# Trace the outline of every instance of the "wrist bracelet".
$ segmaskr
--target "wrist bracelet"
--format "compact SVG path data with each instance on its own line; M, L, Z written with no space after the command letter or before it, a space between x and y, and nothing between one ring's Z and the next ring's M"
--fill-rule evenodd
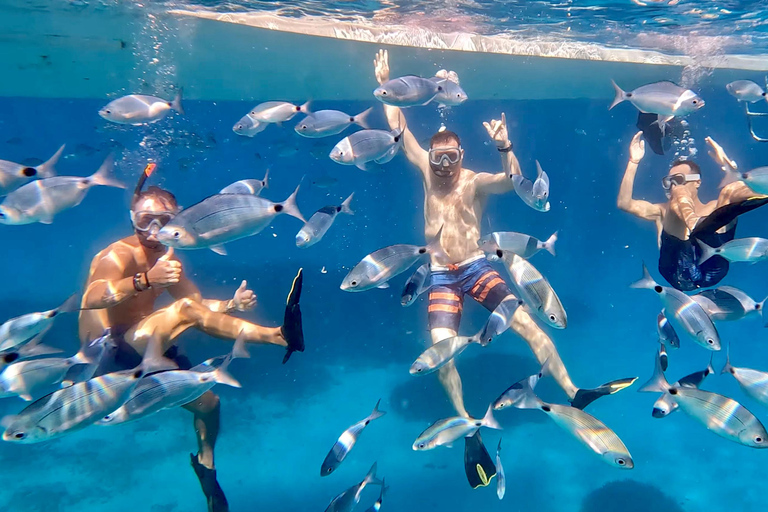
M136 273L133 277L133 286L136 291L137 292L141 292L145 290L145 289L141 283L141 275L140 273Z
M497 150L502 153L507 153L511 151L513 147L513 145L510 141L509 144L507 147L503 148L498 148L497 146Z
M151 289L152 287L151 283L149 281L147 272L144 272L144 276L146 284L146 288L144 289Z

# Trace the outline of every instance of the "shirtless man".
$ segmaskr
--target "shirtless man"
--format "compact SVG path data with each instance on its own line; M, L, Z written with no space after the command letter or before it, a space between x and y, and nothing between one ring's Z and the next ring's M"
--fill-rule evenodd
M429 297L429 326L432 344L458 334L464 295L468 295L491 311L512 294L504 281L492 267L478 246L483 209L489 195L508 193L514 189L510 175L522 173L508 137L505 117L484 124L501 155L502 174L477 173L462 167L464 151L456 134L449 131L438 132L431 138L429 151L424 150L410 131L401 110L395 106L383 105L391 129L403 127L404 152L409 161L422 173L425 195L424 215L426 240L433 239L442 226L441 247L444 254L431 256L431 287ZM609 383L592 390L579 388L573 384L552 341L538 326L524 308L517 308L510 327L526 341L540 363L548 360L553 377L569 397L573 406L583 408L598 397L614 393L630 385L635 379L625 379ZM465 439L465 467L470 484L474 487L487 485L495 474L495 467L478 434ZM461 381L453 360L439 370L439 378L458 414L469 417L464 405ZM381 84L390 79L387 51L380 51L374 61L376 79Z
M200 292L184 273L181 263L169 249L159 243L155 235L180 209L171 193L156 187L142 191L144 182L154 167L151 163L140 179L131 204L131 217L135 234L110 245L94 257L84 293L79 321L80 341L84 344L100 336L108 327L117 346L114 357L100 366L99 372L103 373L137 366L151 336L161 339L166 356L172 359L184 370L192 366L185 356L178 354L174 341L185 329L195 328L217 338L234 339L242 333L248 342L278 345L287 348L286 360L292 351L303 351L304 347L299 300L302 281L301 269L294 281L287 303L283 327L263 327L226 314L231 312L248 310L256 306L256 298L244 281L229 301L202 299ZM219 429L220 415L219 397L209 390L198 399L184 407L193 413L199 450L197 455L190 455L192 464L206 496L209 512L228 512L227 500L217 481L214 463L214 448ZM169 306L155 311L154 303L166 290L176 301Z
M675 288L685 291L714 286L724 278L729 268L729 262L720 256L714 256L702 264L698 263L702 255L701 247L695 242L699 240L709 246L716 247L734 239L737 217L742 214L766 203L765 196L759 196L741 181L732 183L722 188L718 199L703 204L697 195L701 182L699 165L689 160L676 160L661 182L669 202L656 204L641 200L633 199L633 185L638 166L645 153L645 143L642 139L642 132L637 132L630 144L630 157L620 187L617 204L618 208L645 220L655 222L660 250L659 272ZM724 169L736 169L737 165L713 139L707 137L706 142L711 148L710 155Z

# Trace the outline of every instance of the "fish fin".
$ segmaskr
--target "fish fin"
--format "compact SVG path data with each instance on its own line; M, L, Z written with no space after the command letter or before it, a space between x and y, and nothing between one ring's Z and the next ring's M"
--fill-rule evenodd
M368 172L373 172L379 170L379 167L374 165L369 162L360 162L353 164L359 169Z
M149 338L147 346L141 363L139 366L142 376L154 372L166 370L173 370L178 368L178 365L173 361L163 356L162 343L159 337L153 331Z
M23 393L18 395L19 397L28 402L33 400L32 396L30 394L26 393Z
M270 169L268 167L265 171L265 174L263 179L262 180L262 188L269 188L268 185L268 181L269 173ZM261 191L258 191L260 192L256 195L259 195Z
M493 408L491 404L487 410L485 415L481 421L482 426L498 430L503 429L493 416Z
M376 480L377 462L374 462L362 483L362 486L376 482Z
M372 413L368 416L367 421L369 422L382 416L386 414L385 410L384 412L379 410L379 406L381 401L381 399L379 399L376 404Z
M764 300L756 305L756 309L759 313L761 317L764 321L764 326L768 326L765 322L766 322L766 318L763 312L765 306L767 301L768 301L768 297L767 296Z
M712 352L710 356L710 360L707 367L704 371L705 377L709 375L714 374L715 372L713 365L714 357L714 352Z
M296 199L301 183L298 184L294 192L282 203L278 203L282 206L284 213L296 218L305 223L308 221L302 216L297 204Z
M730 341L727 342L726 355L726 362L721 371L720 374L729 373L733 370L733 367L730 362ZM711 362L710 365L711 367Z
M51 177L56 175L55 167L64 151L66 145L62 145L53 156L50 157L47 161L40 165L35 168L40 178L44 178Z
M650 380L638 389L638 392L665 392L669 390L670 386L664 375L661 365L661 361L658 353L656 353L655 360L654 373Z
M426 252L431 255L444 255L441 243L441 239L444 226L442 224L440 228L434 237L429 242L426 247Z
M183 108L182 103L183 88L179 88L176 95L173 100L169 104L171 108L180 114L185 116L185 112Z
M390 286L388 282L384 282L377 286L378 289L386 289L390 288Z
M56 314L61 313L68 313L78 311L80 310L79 303L79 294L73 294L63 303L56 309Z
M214 379L217 383L226 385L237 388L242 388L241 384L230 374L226 371L226 367L231 359L229 361L225 362L222 366L214 370L213 373Z
M354 121L353 122L364 129L370 129L368 124L367 119L369 115L372 111L374 107L371 107L353 117Z
M110 176L114 167L114 156L110 153L96 172L87 179L93 185L108 186L118 188L125 189L126 185L116 180Z
M217 245L209 247L210 250L219 255L226 256L228 255L227 251L224 244L219 244L221 245Z
M588 405L597 399L601 397L616 393L632 385L637 380L637 376L631 378L627 378L615 380L604 384L594 389L579 389L573 399L570 400L572 407L583 410Z
M231 354L232 359L241 358L250 358L251 356L246 347L245 339L245 335L243 331L241 332L235 341Z
M299 107L299 111L305 114L310 114L311 112L310 108L311 102L311 100L307 100L306 102Z
M699 259L698 264L701 265L712 257L718 253L717 248L711 247L699 239L696 239L697 244L698 244L702 251L702 255Z
M353 211L350 206L353 198L354 192L353 192L342 202L341 207L340 213L345 213L350 215L354 215L354 211Z
M614 89L615 95L613 100L611 104L607 110L610 110L627 99L626 94L615 82L616 81L611 80L612 85Z
M736 171L726 170L724 172L724 176L718 187L722 188L734 182L739 181L740 173Z
M556 256L555 248L555 244L558 238L558 232L556 231L543 243L540 248L544 249L548 252L553 256Z
M653 289L657 284L653 279L644 263L642 265L643 273L643 277L639 280L631 284L629 288L634 288L639 289L644 288L649 289Z
M42 224L49 225L53 223L54 219L55 218L51 215L44 214L39 218L39 222Z
M535 162L537 170L537 179L541 177L543 175L545 175L545 173L542 168L538 160L535 160Z

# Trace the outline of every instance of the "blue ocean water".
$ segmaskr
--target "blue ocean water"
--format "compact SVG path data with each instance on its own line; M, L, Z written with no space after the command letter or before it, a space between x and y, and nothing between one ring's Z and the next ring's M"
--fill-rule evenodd
M131 187L148 160L159 163L151 182L169 189L187 207L238 179L271 177L264 197L283 201L300 182L299 205L305 216L354 192L354 217L340 216L322 243L301 251L293 243L301 222L283 215L261 234L229 244L226 258L207 251L182 252L183 267L208 298L228 299L244 278L260 298L257 309L242 316L267 325L280 324L286 294L297 267L306 270L302 301L307 349L281 367L282 351L271 347L253 347L251 360L235 362L231 369L244 388L216 387L222 401L222 430L216 449L216 468L233 510L323 510L335 495L362 479L374 460L390 488L383 506L392 510L635 511L690 511L728 506L746 512L762 510L768 502L761 487L766 453L730 443L680 413L662 420L650 417L654 395L636 393L637 386L595 402L588 410L620 435L636 461L631 472L609 467L537 411L502 411L497 415L505 430L482 433L491 453L502 434L508 495L500 503L492 487L473 491L465 482L462 447L412 452L413 439L430 423L453 413L435 375L411 377L407 369L427 344L425 298L406 309L400 306L400 289L408 274L393 280L391 289L352 294L338 289L345 272L367 254L389 244L423 242L423 190L418 173L401 154L376 174L334 164L326 155L341 136L311 141L293 133L293 122L271 127L252 139L237 137L230 128L255 102L185 102L186 113L143 128L108 125L96 113L106 100L2 98L0 102L0 159L47 159L62 144L68 145L57 169L61 175L89 176L111 151L117 158L116 175ZM547 328L577 385L588 388L619 377L650 378L656 344L655 320L660 304L650 291L629 289L646 261L654 276L658 252L654 227L616 209L616 198L637 113L629 104L607 112L612 88L606 83L605 100L470 101L441 115L433 106L409 109L405 114L418 140L425 140L443 123L461 136L468 169L499 172L499 157L481 124L505 111L514 148L526 175L533 176L537 159L550 176L552 211L543 214L529 209L513 193L490 198L482 231L518 230L544 239L558 230L557 257L541 253L531 260L555 287L569 315L569 327L562 332ZM35 445L0 444L0 460L12 478L0 491L0 509L18 511L204 511L205 504L187 455L197 449L190 413L174 409L125 426L93 427L51 442ZM6 263L0 271L2 319L55 307L73 292L82 291L92 257L106 245L131 233L128 191L94 187L80 206L59 215L53 225L1 226ZM708 105L687 119L703 174L702 198L715 199L721 172L706 155L705 136L713 136L745 170L765 163L768 147L750 139L742 110L724 90L710 88L705 77L696 87ZM477 416L509 385L539 368L523 341L509 331L487 348L471 347L458 360L468 411ZM718 325L722 338L732 343L733 364L768 370L762 321L752 317L736 323ZM319 465L342 430L367 415L380 397L387 415L370 425L349 457L332 476L320 478ZM634 197L663 202L660 180L673 158L648 152L638 173ZM768 293L766 264L735 264L723 284L738 286L760 301ZM671 380L705 367L711 354L684 339L682 348L669 354ZM194 363L229 351L230 344L188 331L179 342ZM45 341L73 354L78 348L76 317L61 317ZM711 376L704 387L739 399L762 420L768 420L767 410L745 396L729 376ZM381 107L371 102L317 102L314 108L333 108L355 113L376 105L371 125L385 127ZM759 209L739 221L739 236L768 236ZM488 313L467 300L461 332L470 335L481 326ZM15 414L25 405L20 399L0 401L0 414ZM566 397L547 381L540 391L548 400L564 402ZM379 494L372 485L358 507L363 511ZM327 189L312 183L327 175L338 181ZM719 371L725 355L717 352L714 365ZM443 65L450 69L450 54L440 55ZM760 82L760 75L744 73L744 77ZM409 50L391 50L393 59Z

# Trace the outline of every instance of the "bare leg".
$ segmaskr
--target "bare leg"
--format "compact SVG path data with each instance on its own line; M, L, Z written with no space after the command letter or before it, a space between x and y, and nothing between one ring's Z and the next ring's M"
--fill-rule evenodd
M744 183L740 181L737 181L722 188L719 195L717 203L717 207L725 206L732 203L736 203L755 197L765 197L755 192Z
M194 414L193 420L199 448L197 456L199 462L209 469L215 469L214 456L214 449L216 440L218 435L220 419L220 404L218 396L209 390L196 400L183 406Z
M462 383L454 362L452 359L451 361L438 370L439 379L455 409L460 416L469 417L464 405ZM456 331L446 328L435 328L430 331L432 342L434 344L446 338L453 337L457 335Z

